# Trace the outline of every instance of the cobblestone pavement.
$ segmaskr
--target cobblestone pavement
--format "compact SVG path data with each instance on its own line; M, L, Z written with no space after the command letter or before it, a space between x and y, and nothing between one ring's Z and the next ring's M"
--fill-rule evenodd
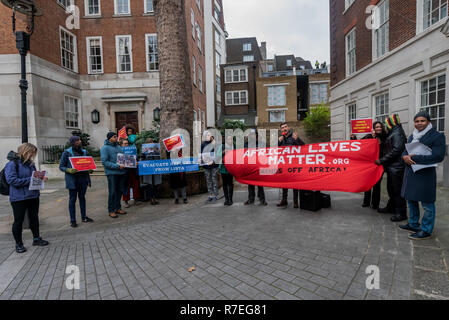
M119 218L120 222L109 225L105 223L76 230L50 231L45 234L51 245L43 248L30 248L23 256L12 252L10 235L0 235L0 299L231 299L377 299L444 298L444 289L436 289L448 274L443 272L445 265L443 249L436 247L438 239L421 243L422 249L413 248L407 233L402 231L384 215L360 207L361 195L332 193L332 208L313 213L291 208L277 209L278 190L267 189L268 206L243 206L247 191L241 187L235 194L235 206L228 208L221 203L203 205L204 195L192 198L191 204L182 210L166 210L163 204L161 212L152 214L153 206L138 207L139 218L132 218L133 213ZM366 290L366 267L376 265L380 270L380 290ZM80 268L80 290L66 289L66 268L71 264ZM416 272L431 272L422 275L427 281L416 280ZM174 207L169 201L166 208Z

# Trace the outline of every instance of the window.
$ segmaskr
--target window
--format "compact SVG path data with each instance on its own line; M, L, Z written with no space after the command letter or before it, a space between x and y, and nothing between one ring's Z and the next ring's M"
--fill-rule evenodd
M357 114L356 103L353 103L347 106L348 114L348 123L351 124L351 120L357 119Z
M250 43L246 43L244 44L243 45L243 51L251 51L252 49L252 44Z
M199 89L202 93L203 91L203 70L201 66L198 66L198 83Z
M128 14L132 13L130 11L130 0L115 0L115 8L114 8L116 16L117 15Z
M197 74L196 67L196 59L193 55L192 60L192 65L193 75L193 79L194 85L197 85L197 76L196 72Z
M197 39L197 45L200 51L202 50L202 32L199 25L197 24L196 23Z
M77 72L77 50L76 37L71 33L60 27L60 33L61 55L62 67L63 67L72 71Z
M154 13L154 7L153 0L144 0L145 7L144 12L147 13Z
M216 91L217 101L221 101L221 78L218 76L216 76Z
M101 14L100 4L100 0L85 0L85 12L86 16L99 15Z
M268 64L267 69L268 67L268 72L273 72L274 69L273 66L274 65Z
M389 0L385 0L379 4L374 14L375 26L379 28L373 30L374 34L374 38L375 58L379 58L389 51Z
M444 132L445 128L445 98L446 92L445 88L446 84L446 75L443 75L421 82L421 101L420 110L426 110L430 115L432 124L435 129L439 131Z
M220 20L221 10L217 3L215 3L214 8L214 18L217 19L215 20L219 22Z
M311 97L310 104L315 104L328 103L328 85L326 84L311 84L310 87Z
M355 72L356 70L356 31L354 27L345 37L346 49L346 75L348 76Z
M147 62L147 71L155 71L159 70L159 66L158 47L158 43L157 34L147 34L146 37Z
M277 110L275 111L269 111L269 122L274 123L286 122L285 121L285 110Z
M285 106L286 104L286 86L282 86L278 85L280 86L269 86L268 89L268 106Z
M57 3L64 7L65 8L66 8L73 4L73 0L57 0Z
M444 18L448 16L448 0L423 0L423 24L424 30Z
M288 67L292 67L292 60L291 59L287 59L286 62L286 66Z
M225 83L248 82L248 69L246 68L235 68L237 69L225 70Z
M216 69L216 74L219 75L220 75L220 69L221 59L221 55L220 53L216 51L215 61Z
M116 36L116 45L117 65L117 72L132 72L132 39L130 35L123 36Z
M386 93L375 96L374 100L375 104L375 120L380 122L385 123L386 118L388 118L389 114L389 93Z
M87 37L87 50L88 66L88 70L89 74L99 74L103 73L103 62L102 41L102 37Z
M195 15L193 9L191 9L191 28L192 38L195 39L195 32L196 34L195 27Z
M215 31L215 43L217 47L221 47L221 36L218 30L217 29L213 30Z
M254 56L252 55L247 55L243 56L243 61L245 62L249 62L254 61Z
M243 105L248 104L248 91L230 91L225 93L226 101L226 105L230 106L231 105Z
M345 10L347 10L355 1L356 0L345 0Z
M201 0L196 0L197 8L198 6L199 11L201 11Z
M80 110L79 103L79 99L69 96L64 96L65 121L67 129L68 128L79 128L79 114Z

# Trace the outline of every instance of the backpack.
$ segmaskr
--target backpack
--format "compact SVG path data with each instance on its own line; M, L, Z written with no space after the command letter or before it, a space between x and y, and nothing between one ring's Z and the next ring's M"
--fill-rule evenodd
M6 179L5 168L0 172L0 194L5 196L9 196L10 194L10 185L8 184ZM18 163L15 159L14 161L15 165L17 173L18 173Z

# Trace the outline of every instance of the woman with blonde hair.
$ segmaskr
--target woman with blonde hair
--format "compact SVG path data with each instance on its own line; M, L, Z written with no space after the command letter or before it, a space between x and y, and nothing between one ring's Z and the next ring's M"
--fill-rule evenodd
M47 246L49 243L40 237L38 216L39 210L39 204L40 192L37 190L29 190L29 188L33 171L37 171L34 162L37 152L37 147L29 143L25 143L18 147L18 153L11 151L7 158L9 161L5 167L5 174L6 180L10 187L10 200L14 216L14 222L12 227L12 231L16 244L16 253L22 253L26 251L22 239L22 227L25 215L28 211L30 226L33 236L33 246ZM48 180L45 176L42 180L46 181Z

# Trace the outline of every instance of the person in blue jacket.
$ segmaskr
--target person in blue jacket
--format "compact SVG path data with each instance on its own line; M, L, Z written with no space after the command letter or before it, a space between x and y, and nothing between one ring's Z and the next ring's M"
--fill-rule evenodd
M117 164L117 155L123 153L122 148L119 146L117 134L113 132L109 132L103 146L100 151L102 163L104 167L108 182L108 206L109 216L112 218L118 218L118 214L123 215L128 214L121 209L121 198L125 192L125 188L126 172L123 164Z
M85 196L87 191L88 186L91 186L91 181L89 173L92 173L88 171L79 172L71 166L70 157L87 156L87 151L82 148L82 142L79 136L72 136L69 140L71 147L64 151L61 158L59 169L63 172L65 172L65 177L66 187L69 191L69 202L70 224L72 228L77 228L76 215L76 201L79 197L79 202L81 214L82 222L87 223L94 221L86 215L86 200Z
M414 233L409 236L410 239L415 240L427 239L431 236L434 229L436 210L435 206L437 181L436 168L432 167L425 168L414 172L411 166L416 164L421 165L428 165L440 163L444 160L446 152L446 140L444 134L439 133L432 125L430 116L425 110L417 114L414 118L415 129L412 135L408 138L408 143L417 142L423 144L431 149L431 155L418 155L408 154L407 149L403 154L403 160L407 166L406 166L402 190L402 195L408 202L410 214L408 224L399 227L403 229ZM419 222L420 217L419 202L421 202L424 212L421 224Z
M38 213L39 213L40 194L39 190L29 190L32 174L36 169L34 162L37 152L37 147L28 143L24 143L18 149L18 153L11 151L7 158L9 161L5 167L5 178L10 187L10 202L13 210L14 220L12 228L12 232L16 243L16 253L23 253L27 251L23 244L22 237L22 227L26 212L28 214L30 226L33 236L33 246L45 246L49 244L48 241L43 240L40 236ZM47 181L46 176L42 180Z

